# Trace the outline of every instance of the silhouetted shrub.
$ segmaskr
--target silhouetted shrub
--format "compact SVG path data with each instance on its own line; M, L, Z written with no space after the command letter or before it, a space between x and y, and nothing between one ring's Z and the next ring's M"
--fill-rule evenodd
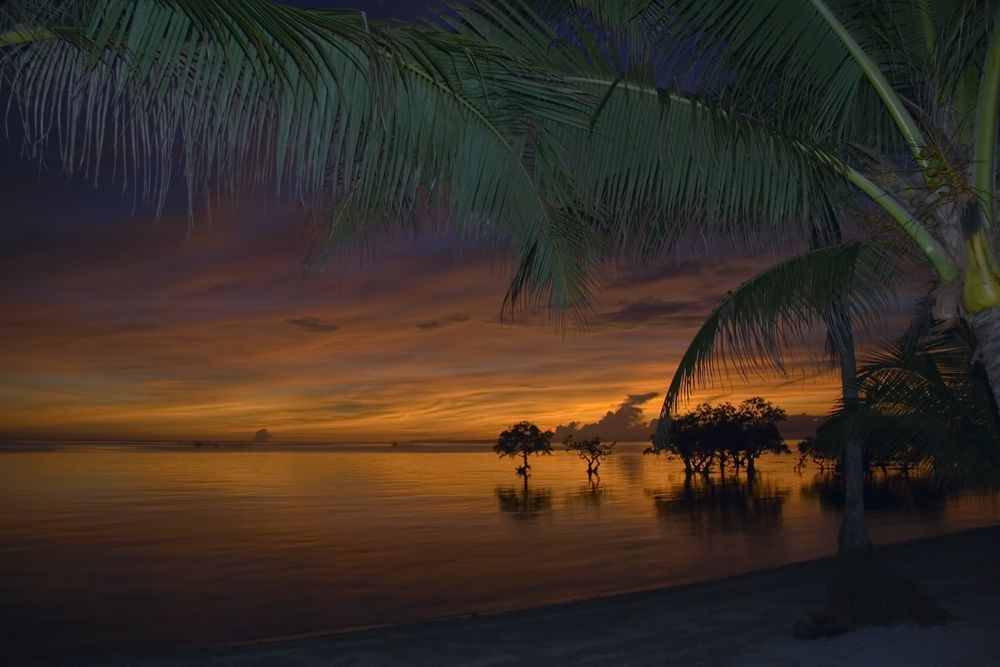
M865 447L865 464L869 471L929 472L961 481L989 482L1000 478L1000 419L984 369L975 355L975 344L967 330L934 320L929 311L915 319L904 337L870 352L858 372L859 401L855 406L842 407L821 425L811 449L814 456L827 462L838 461L849 438L859 439Z
M521 421L501 433L494 447L494 451L501 457L522 457L523 465L517 467L517 473L525 476L529 475L530 467L527 457L532 454L551 454L550 438L552 437L552 431L542 431L535 425L527 421Z
M763 453L786 453L790 451L778 431L777 423L786 419L786 411L759 397L754 397L743 402L737 407L728 402L717 406L702 403L692 411L674 418L670 426L670 442L664 451L680 458L684 462L686 474L707 473L716 462L722 474L726 467L730 463L738 470L745 467L749 476L755 474L755 462Z
M602 443L599 437L595 437L589 440L584 440L578 441L574 440L573 435L568 435L564 441L564 445L567 451L575 452L581 460L587 461L587 472L588 476L596 475L603 460L612 454L612 449L618 443Z
M741 403L736 413L736 419L739 426L741 446L732 453L737 469L744 463L748 474L755 474L755 460L764 453L785 454L790 452L777 427L778 422L785 420L787 416L785 411L760 397L753 397Z
M819 447L818 439L812 437L806 437L801 440L797 446L799 456L799 460L796 466L797 471L801 472L805 467L807 460L811 460L813 464L817 466L821 473L831 470L839 470L840 456L839 451L837 456L831 456Z

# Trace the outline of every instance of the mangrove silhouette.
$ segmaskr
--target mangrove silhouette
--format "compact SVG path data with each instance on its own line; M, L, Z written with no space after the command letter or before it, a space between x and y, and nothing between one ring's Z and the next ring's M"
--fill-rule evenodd
M688 477L683 484L676 485L668 491L651 492L657 512L662 518L685 524L693 535L707 535L738 532L748 534L759 534L777 531L781 528L783 505L790 491L761 478L760 474L748 479L732 477L716 481L706 477Z
M522 421L515 424L500 434L493 448L499 457L522 458L522 464L516 468L517 474L526 477L530 474L529 455L536 454L550 455L552 451L550 440L553 435L551 431L542 431L534 424L527 421Z
M816 446L816 439L812 437L808 437L803 439L798 443L797 448L799 459L794 468L797 473L801 475L810 462L819 470L820 474L826 474L829 472L837 472L840 468L840 457L831 457L819 451Z
M535 489L528 486L526 477L523 484L519 487L513 486L497 486L495 491L500 511L507 513L520 520L534 520L544 511L551 509L552 501L552 488Z
M583 461L587 463L586 471L589 479L597 474L601 463L613 453L613 448L618 442L602 443L599 436L588 440L575 440L572 434L564 439L564 446L567 451L574 452Z
M928 470L934 471L936 462L930 452L922 452L910 445L905 446L898 443L883 445L866 441L862 462L863 471L869 475L878 470L884 476L894 472L905 476L915 473L919 474ZM842 473L842 445L844 438L827 436L836 425L827 430L820 429L821 437L802 439L797 446L799 458L796 468L801 472L809 461L822 473Z
M900 511L913 510L928 513L944 512L947 499L960 495L958 488L933 477L917 477L898 474L892 475L870 475L866 477L863 490L866 510L875 511ZM839 512L844 508L844 487L842 477L832 474L816 474L812 481L802 486L802 496L808 498L817 498L822 511Z
M778 423L786 419L785 411L760 397L752 397L735 406L728 402L715 406L701 403L692 411L658 423L657 433L652 437L653 445L644 453L661 454L682 460L686 476L707 475L716 467L721 477L726 475L727 466L737 473L744 468L748 477L756 476L756 461L763 454L786 454L790 452L778 429Z

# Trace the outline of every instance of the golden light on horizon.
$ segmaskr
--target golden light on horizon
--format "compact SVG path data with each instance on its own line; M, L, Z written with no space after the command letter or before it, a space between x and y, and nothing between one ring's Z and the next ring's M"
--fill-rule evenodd
M183 241L184 223L128 220L72 235L53 247L20 252L11 269L27 275L28 290L7 293L0 339L3 358L0 415L4 436L167 439L246 439L263 427L283 440L386 441L409 439L488 439L517 420L529 419L549 429L572 421L594 423L634 394L659 394L642 404L646 421L657 416L664 390L693 333L720 296L766 264L766 258L736 255L709 271L700 259L670 263L653 273L616 275L600 293L587 328L558 334L550 321L526 317L501 325L497 318L507 276L489 253L474 250L459 255L442 239L401 239L389 244L359 270L348 268L332 275L301 272L306 248L298 225L284 217L243 211L218 218L212 227L196 227L190 242ZM792 413L825 414L837 398L836 378L805 365L787 378L730 378L696 389L690 402L734 400L760 394ZM56 271L35 268L43 251Z

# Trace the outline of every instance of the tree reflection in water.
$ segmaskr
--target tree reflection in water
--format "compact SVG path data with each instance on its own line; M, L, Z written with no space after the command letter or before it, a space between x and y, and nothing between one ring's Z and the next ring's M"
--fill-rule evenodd
M866 511L905 511L910 510L936 513L944 511L947 499L961 496L961 488L935 478L880 474L866 476L864 488L864 501ZM806 498L816 498L824 511L838 512L842 510L844 503L843 479L838 475L832 474L817 474L810 483L803 485L801 495Z
M552 501L552 488L537 489L529 487L527 477L521 487L511 486L498 486L495 490L500 511L509 513L517 519L530 520L537 518L541 512L551 509Z
M658 513L664 518L684 523L694 535L706 535L737 532L749 534L769 533L781 529L783 505L790 492L788 488L780 488L758 474L755 479L733 477L717 481L705 476L688 477L683 484L675 486L668 491L655 491L651 493Z
M580 486L578 491L569 496L569 503L573 505L594 506L599 506L602 502L610 497L610 490L601 484L599 475L591 475L589 479L588 483Z

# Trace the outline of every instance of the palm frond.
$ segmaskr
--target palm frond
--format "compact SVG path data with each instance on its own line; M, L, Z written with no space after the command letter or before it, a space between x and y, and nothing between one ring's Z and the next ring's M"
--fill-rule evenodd
M592 283L603 258L608 254L602 238L596 233L594 227L581 222L581 218L568 210L552 211L554 221L559 225L553 234L549 228L541 229L537 235L528 237L522 245L516 266L501 308L501 318L512 317L519 312L548 307L560 329L565 323L563 316L566 312L572 312L578 325L584 324L592 304Z
M889 155L905 152L904 143L883 101L843 42L821 15L819 4L785 0L763 0L749 4L738 0L633 0L621 4L615 0L582 0L574 5L583 5L599 15L619 19L619 30L638 23L651 36L650 47L668 64L663 68L675 76L697 74L700 88L724 89L726 95L745 104L755 104L761 115L779 115L786 131L823 138L836 143L853 142L883 147ZM967 62L972 52L981 52L984 26L988 25L991 8L984 0L937 1L893 0L826 0L821 4L832 13L901 98L933 115L940 103L942 90L952 91L956 61ZM928 49L926 27L934 37L936 49ZM612 5L628 5L612 11Z
M946 475L969 477L981 473L995 477L1000 470L1000 421L993 406L991 391L984 372L973 360L974 348L960 329L929 320L920 315L905 336L870 353L859 370L860 403L854 408L839 407L820 429L818 443L835 455L837 445L848 436L861 438L872 454L886 456L905 453L909 459L927 461L935 471Z
M752 108L730 108L714 100L659 86L653 63L621 63L622 44L598 40L589 22L556 27L521 1L478 2L457 9L451 25L457 31L546 65L599 101L588 128L542 122L571 163L576 207L594 214L618 249L632 257L654 258L688 230L702 234L762 238L771 234L801 233L808 228L813 202L829 194L842 179L837 170L838 160L822 147L788 134L755 118Z
M557 305L576 303L586 291L586 279L572 263L587 252L584 234L559 211L574 199L564 154L550 127L586 128L594 102L580 88L505 50L433 25L391 28L367 21L359 11L304 11L264 0L71 0L42 2L14 0L4 5L2 30L31 25L50 29L55 37L2 50L0 73L9 88L27 153L43 160L51 143L57 141L62 168L97 175L111 170L115 179L162 210L179 170L193 212L196 195L233 196L243 190L274 192L319 208L328 221L324 242L351 238L410 219L419 207L445 213L473 234L510 238L533 249L539 265L526 287L549 294Z
M660 419L665 424L678 403L689 394L695 383L711 377L725 366L744 376L754 373L786 372L784 353L795 344L806 342L817 324L826 323L827 315L835 304L844 303L850 321L866 326L886 308L893 268L879 243L870 241L847 243L823 248L799 255L764 270L729 293L705 320L680 361L665 396Z
M180 158L182 177L190 191L208 191L210 185L230 190L247 180L256 185L269 181L295 183L295 194L302 197L321 188L329 158L326 148L339 135L349 134L374 115L378 77L374 38L359 13L342 11L306 12L259 0L224 2L99 0L32 3L14 0L4 5L4 28L25 24L51 27L79 38L47 40L4 50L0 65L18 113L26 148L33 157L43 157L49 141L58 141L63 169L97 174L110 158L111 169L124 185L154 200L158 210L162 208ZM346 96L347 88L363 94Z

